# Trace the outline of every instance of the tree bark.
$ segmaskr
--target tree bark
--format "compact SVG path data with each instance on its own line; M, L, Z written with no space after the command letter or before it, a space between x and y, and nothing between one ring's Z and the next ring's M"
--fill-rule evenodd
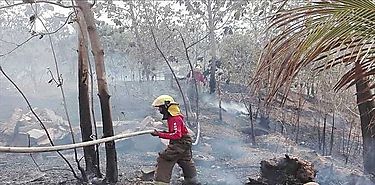
M92 135L92 125L91 120L89 94L88 67L89 66L88 61L88 50L87 46L88 44L87 31L87 27L83 15L81 11L77 11L78 13L78 17L77 19L79 24L77 29L78 37L78 70L79 102L79 106L80 124L82 140L83 142L92 140L90 136ZM95 176L100 176L98 161L96 158L94 146L87 146L83 148L86 167L86 171L90 173L95 174Z
M370 99L372 97L372 93L370 91L368 80L367 78L363 78L358 80L356 84L357 98L357 102L360 115L363 146L363 159L364 169L365 173L370 174L375 174L375 137L374 139L375 130L373 116L374 118L374 111L375 105L374 101ZM363 73L358 73L361 74Z
M96 27L93 13L90 8L90 5L87 0L76 0L77 5L81 8L83 14L86 22L92 50L95 62L96 73L97 75L98 89L101 108L103 127L103 137L109 137L114 135L111 113L110 100L109 102L110 96L108 90L105 71L104 56L104 51L102 46L100 40ZM106 180L110 183L116 183L118 180L118 174L117 157L115 145L115 141L110 141L105 143L106 155Z

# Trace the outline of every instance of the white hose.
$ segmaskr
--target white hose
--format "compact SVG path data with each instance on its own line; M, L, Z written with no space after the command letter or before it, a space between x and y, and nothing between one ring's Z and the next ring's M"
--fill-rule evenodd
M120 139L132 137L140 135L149 134L153 132L153 130L144 130L146 131L141 131L129 133L121 134L96 140L78 143L72 144L63 145L59 145L43 147L8 147L0 146L0 152L9 153L31 153L50 152L63 150L67 150L77 148L94 145L101 143L103 143Z
M198 144L200 136L200 124L201 123L197 122L197 134L195 142L191 145L195 145L194 146Z

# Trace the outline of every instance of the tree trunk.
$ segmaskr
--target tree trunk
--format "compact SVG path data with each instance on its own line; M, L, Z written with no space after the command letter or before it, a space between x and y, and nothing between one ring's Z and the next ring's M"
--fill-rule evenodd
M301 84L299 87L299 97L298 101L297 118L297 124L296 133L295 142L298 143L299 141L300 124L300 121L301 111L303 107L305 102L304 103L303 92L303 87Z
M317 124L318 124L317 128L318 132L318 147L320 151L322 146L321 140L321 136L320 123L320 119L319 119Z
M349 157L351 152L351 149L353 145L353 141L351 145L351 142L350 144L351 138L352 133L353 125L354 120L352 120L350 124L349 135L348 133L348 138L345 155L345 164L349 163L348 162Z
M134 5L132 1L130 4L129 2L130 10L130 17L132 21L132 28L134 31L134 32L136 39L136 46L138 46L137 49L140 54L140 62L142 65L142 72L140 78L140 80L147 81L149 81L151 71L150 66L150 62L145 56L145 49L143 44L142 43L141 37L140 35L138 22L136 17L136 13L134 11Z
M375 174L375 140L374 135L375 133L374 120L373 120L375 104L373 100L371 100L372 94L370 91L368 80L367 78L363 78L358 80L356 84L357 100L358 107L360 115L363 146L363 159L364 169L365 173L370 174Z
M88 42L86 26L82 12L78 10L78 21L79 25L77 29L79 46L78 47L78 75L79 97L79 104L80 122L81 134L83 142L93 140L89 137L92 135L92 127L91 120L89 96L88 65L88 50L87 46ZM100 171L98 169L98 162L95 156L95 150L94 146L88 146L83 148L85 160L86 167L86 171L95 175L99 176Z
M341 148L341 152L345 157L345 129L342 129L342 138L341 142L342 146Z
M219 102L219 106L218 104L219 108L219 117L220 123L223 123L222 112L222 99L221 95L220 82L218 85L218 90Z
M261 110L261 99L260 95L258 95L258 99L257 106L256 110L254 114L254 120L257 120Z
M216 79L215 75L216 71L216 66L217 58L216 54L217 50L216 47L217 47L215 34L214 31L215 31L214 16L212 10L212 0L208 0L207 4L208 20L209 33L210 51L211 56L210 71L210 79L209 83L210 93L211 94L215 93L216 89Z
M299 139L300 125L300 108L298 108L297 113L296 126L295 141L296 143L300 142L297 140Z
M314 77L311 84L310 95L311 97L315 97L315 79Z
M323 127L322 136L323 154L324 156L326 153L326 126L327 118L327 114L325 114L324 117Z
M334 136L335 122L334 117L335 119L335 113L334 111L336 110L333 110L332 120L331 135L330 142L330 146L329 155L332 155L333 146L334 142Z
M90 5L87 0L76 0L77 5L81 8L86 22L92 50L95 62L96 73L97 75L98 89L101 108L103 127L103 137L109 137L114 135L111 113L110 100L109 102L110 96L108 90L105 71L104 58L104 51L100 42L99 36L96 29L95 21L93 13L90 8ZM118 172L116 150L114 141L110 141L105 143L106 155L106 178L109 183L114 183L118 181Z
M255 137L254 128L253 117L252 106L250 102L249 103L249 111L248 109L250 119L251 129L251 137L252 143L255 147L256 144L256 140Z

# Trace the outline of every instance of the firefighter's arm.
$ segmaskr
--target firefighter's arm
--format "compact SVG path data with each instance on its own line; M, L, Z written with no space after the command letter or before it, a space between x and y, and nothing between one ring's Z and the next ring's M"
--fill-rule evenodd
M176 140L181 138L182 136L182 128L183 124L177 120L176 119L173 123L173 132L159 132L158 135L160 138L167 139Z

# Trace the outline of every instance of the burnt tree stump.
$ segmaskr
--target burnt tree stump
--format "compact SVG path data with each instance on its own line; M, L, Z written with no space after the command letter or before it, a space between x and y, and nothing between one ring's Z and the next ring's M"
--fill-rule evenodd
M313 164L309 162L296 158L291 158L287 155L285 155L285 158L276 158L268 160L261 161L261 165L260 169L261 175L258 179L248 179L251 180L245 184L250 185L278 185L283 184L281 185L287 184L302 185L309 182L314 182L315 177L317 172L314 168Z

